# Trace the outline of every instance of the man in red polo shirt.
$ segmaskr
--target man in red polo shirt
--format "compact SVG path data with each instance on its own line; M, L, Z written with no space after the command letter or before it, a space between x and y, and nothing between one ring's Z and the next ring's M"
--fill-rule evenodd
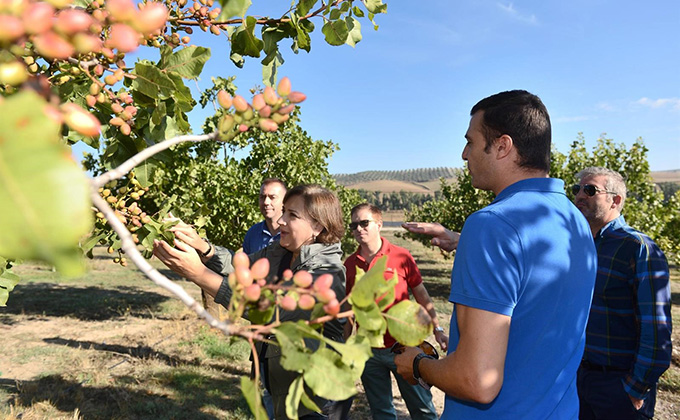
M387 255L387 268L385 274L386 279L391 279L395 271L399 280L395 288L395 300L393 304L409 299L409 289L417 302L427 310L433 321L435 338L443 350L447 350L448 338L439 325L434 307L422 281L421 275L413 258L406 249L392 244L380 235L382 224L382 211L374 205L363 203L352 208L350 228L359 245L359 249L344 262L347 271L346 290L349 295L355 281L357 267L367 272L380 257ZM394 362L395 354L390 351L390 347L396 342L389 332L384 335L384 348L372 348L373 356L367 361L362 377L362 381L373 419L396 419L396 413L392 400L390 371L394 374L402 397L410 413L412 419L438 419L432 400L431 392L418 385L411 385L398 374Z

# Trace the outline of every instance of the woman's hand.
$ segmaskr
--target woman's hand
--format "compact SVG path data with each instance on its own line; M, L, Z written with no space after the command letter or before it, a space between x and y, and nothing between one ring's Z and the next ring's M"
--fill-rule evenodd
M153 254L174 272L196 283L199 278L204 274L207 269L202 262L194 247L191 246L177 239L174 241L176 248L174 248L164 241L155 240L154 245Z
M202 258L210 259L213 253L213 247L201 237L200 237L198 233L191 225L187 224L180 219L173 216L171 212L163 221L178 221L177 224L170 228L170 231L174 233L176 238L189 245L199 252L202 255L206 256ZM204 255L209 251L210 254Z

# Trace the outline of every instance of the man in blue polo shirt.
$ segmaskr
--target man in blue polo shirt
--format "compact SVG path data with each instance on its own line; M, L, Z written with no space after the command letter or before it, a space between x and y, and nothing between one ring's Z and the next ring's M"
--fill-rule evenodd
M585 331L596 272L596 254L589 227L584 217L566 196L563 181L549 177L551 130L548 112L539 98L525 91L507 91L485 98L474 106L462 156L466 160L474 188L493 191L496 197L490 205L468 217L459 236L437 224L405 224L409 231L434 235L433 243L447 250L457 249L452 273L450 301L455 304L450 326L449 355L439 360L428 358L416 348L410 348L395 359L399 373L408 380L438 387L447 394L442 419L577 419L579 409L576 385L576 374L585 344Z
M252 226L246 233L243 243L243 251L247 254L252 254L266 247L273 242L280 239L280 235L278 221L282 214L283 199L287 191L285 183L281 180L277 178L268 178L263 181L261 186L259 198L259 207L261 212L264 217L263 221Z

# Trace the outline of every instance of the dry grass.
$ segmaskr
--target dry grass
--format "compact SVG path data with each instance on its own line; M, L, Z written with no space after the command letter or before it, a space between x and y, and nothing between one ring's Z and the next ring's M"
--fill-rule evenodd
M3 356L0 360L0 418L29 420L64 419L230 419L251 418L238 386L238 377L249 373L248 348L241 343L231 342L209 329L180 303L131 268L123 268L110 262L108 256L98 253L86 278L62 280L48 268L37 264L26 264L17 269L23 280L12 294L6 308L0 308L0 328L3 344ZM384 232L389 239L411 250L418 263L442 324L447 328L452 307L448 301L451 260L444 260L436 250L394 237L392 232ZM659 419L680 419L680 352L674 351L673 365L661 380L657 410ZM680 275L675 268L673 275L674 323L680 326ZM352 410L352 419L369 418L366 400L360 391ZM403 402L394 396L400 419L409 418ZM195 297L199 297L198 288L177 278L176 280ZM441 411L444 396L435 392L435 404Z

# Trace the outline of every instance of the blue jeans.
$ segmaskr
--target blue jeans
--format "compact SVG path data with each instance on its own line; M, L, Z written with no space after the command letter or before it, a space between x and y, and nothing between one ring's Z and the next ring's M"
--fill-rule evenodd
M653 418L656 395L656 385L651 388L640 410L636 410L624 388L622 380L628 372L622 371L606 371L590 370L580 366L577 373L577 385L580 407L579 420L644 420Z
M406 405L413 420L428 419L437 420L438 416L432 401L432 393L418 385L411 385L398 374L394 362L395 354L388 349L380 349L372 348L373 355L366 363L364 371L361 377L373 420L396 420L396 411L392 401L393 399L390 371L396 379L400 393Z

